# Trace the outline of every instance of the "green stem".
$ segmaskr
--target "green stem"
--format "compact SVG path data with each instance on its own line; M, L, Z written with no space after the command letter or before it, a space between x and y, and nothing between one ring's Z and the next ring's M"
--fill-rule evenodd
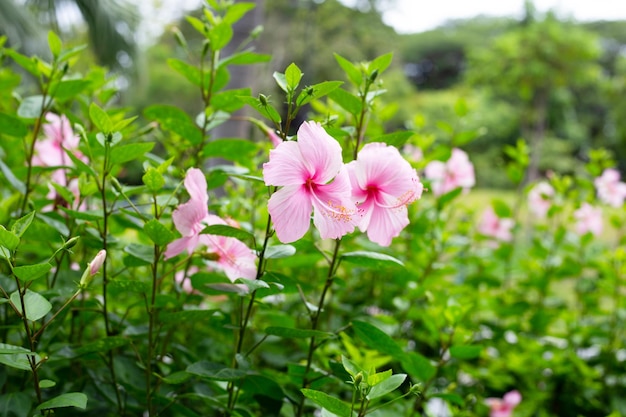
M334 275L339 264L339 258L338 256L341 243L341 239L336 239L335 245L328 272L326 281L319 300L316 311L311 312L311 330L317 330L319 323L319 318L324 305L326 295L334 280ZM317 347L315 337L311 337L308 353L302 388L308 388L311 382L308 376L312 365L312 361L314 353ZM304 410L304 404L305 398L301 395L296 414L297 417L301 417Z

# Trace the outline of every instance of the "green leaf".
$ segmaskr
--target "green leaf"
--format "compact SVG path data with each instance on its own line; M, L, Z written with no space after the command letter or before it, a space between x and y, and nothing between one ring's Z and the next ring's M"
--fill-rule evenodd
M328 81L320 83L308 87L302 90L298 97L297 102L296 100L298 106L302 106L308 103L313 100L315 100L327 95L341 86L344 83L340 81Z
M33 353L27 349L17 346L1 343L0 344L0 363L13 368L26 371L32 371L29 360L30 355L32 358ZM40 355L34 354L36 362L40 362Z
M72 393L65 393L58 396L42 403L36 408L36 411L49 409L69 407L73 407L81 409L85 409L87 404L87 397L84 393L74 392Z
M140 244L132 243L124 248L124 252L125 252L133 257L138 259L149 264L154 263L154 248L151 246Z
M22 138L26 136L28 132L27 128L20 119L11 115L4 113L0 113L0 132L7 135Z
M21 392L8 392L0 395L0 415L4 416L25 417L29 416L32 405L31 396Z
M232 25L241 19L246 13L255 8L255 3L249 2L239 2L233 4L228 7L225 16L223 17L223 21Z
M111 149L111 162L114 164L120 164L137 159L142 156L146 153L152 150L155 144L154 142L149 142L145 143L136 143L119 146L117 146Z
M286 338L309 338L314 337L323 339L335 336L331 333L316 330L306 329L293 328L276 326L270 326L265 329L265 334L270 335Z
M54 91L54 99L60 102L64 102L75 97L84 90L91 85L91 81L83 79L71 79L67 80L62 80L55 83L51 89Z
M304 388L300 390L303 394L303 395L311 400L315 403L340 417L351 417L351 411L350 406L342 401L323 392Z
M27 290L23 297L24 301L24 307L26 311L26 318L31 321L36 321L48 314L52 308L51 303L45 298L39 294L30 290ZM23 314L19 291L15 291L10 295L10 299L16 309L22 314Z
M336 60L340 66L344 71L348 77L348 78L354 85L359 86L363 80L363 76L360 70L352 63L346 59L335 53L334 56Z
M276 72L273 73L273 78L274 78L278 85L284 92L289 93L289 86L287 82L286 75L282 73Z
M270 287L268 283L260 279L253 279L239 278L234 282L237 284L245 284L248 289L248 293L250 293L260 289L269 289Z
M216 110L225 112L225 119L229 118L230 114L242 108L246 103L242 101L239 97L244 96L250 96L251 92L250 88L243 88L241 89L234 89L223 91L213 94L211 102L211 106Z
M365 251L354 251L356 252L351 252L341 255L341 260L347 262L374 269L386 268L399 266L404 267L404 264L396 258L382 253Z
M233 36L233 30L231 24L226 22L222 22L212 27L209 32L208 37L210 41L211 50L216 51L222 49L229 43Z
M93 353L103 353L126 345L130 343L130 339L124 337L118 336L110 336L99 340L92 342L84 344L74 349L74 353L78 356Z
M436 375L436 367L431 362L431 361L422 355L416 352L410 352L405 354L401 361L402 366L404 370L421 381L424 382L428 381Z
M399 131L395 132L376 137L371 142L382 142L387 144L391 146L394 146L398 148L402 147L407 141L410 138L414 135L414 132L408 131Z
M35 215L35 211L32 211L19 219L12 225L11 230L16 236L21 237L30 226Z
M89 112L90 118L96 127L99 131L106 134L112 132L113 125L111 120L108 114L94 102L92 102L89 107Z
M475 139L479 136L479 132L475 130L465 131L459 132L454 135L452 139L452 146L459 147L468 143Z
M179 59L174 58L170 58L166 60L168 66L180 74L193 84L197 86L202 86L202 74L200 70L196 67L185 62Z
M362 104L360 99L356 96L352 94L341 88L338 88L331 91L328 96L341 107L353 115L359 115L362 109Z
M387 53L376 58L369 64L368 68L368 72L372 73L376 69L380 75L388 68L392 61L393 57L393 53Z
M383 396L395 390L402 385L402 383L406 380L407 374L396 374L388 378L373 386L367 396L368 400L372 400Z
M142 180L148 189L150 191L154 193L162 189L165 184L165 180L163 176L157 169L153 167L149 167L146 171L142 177Z
M10 231L6 230L3 226L0 225L0 246L4 246L6 248L10 251L14 251L18 246L21 240L15 234Z
M201 361L192 364L187 367L186 371L195 375L212 380L225 381L234 381L243 378L246 374L246 372L240 369L236 369L224 367L223 365L206 361Z
M15 177L15 176L9 167L4 163L2 159L0 159L0 169L8 182L20 193L25 194L26 187L24 183Z
M229 65L248 65L267 62L271 60L272 56L268 54L261 54L248 51L242 51L234 54L219 61L218 67Z
M499 199L496 199L492 201L492 205L495 213L499 218L509 218L513 215L511 209L508 204L507 204L503 201Z
M144 112L146 119L157 121L160 125L162 129L172 132L189 141L191 144L196 145L202 142L202 133L189 116L183 111L177 107L165 105L154 105L147 108Z
M434 397L443 399L444 400L449 403L454 404L462 408L465 407L465 402L463 398L457 394L451 393L434 393L429 395L431 396L429 397Z
M152 219L145 223L144 227L144 231L149 238L158 246L164 246L173 241L175 237L174 234L156 219Z
M162 378L162 381L166 383L166 384L175 385L181 384L189 380L192 376L193 375L185 371L179 371L177 372L171 373L171 374L167 376Z
M17 112L18 116L22 118L29 119L36 119L40 117L43 111L50 106L52 98L47 96L47 100L44 106L44 97L41 95L34 95L26 98L21 102Z
M258 150L258 145L251 141L243 139L219 139L209 142L203 149L203 156L208 157L217 157L226 159L246 165L250 160L251 156Z
M49 388L56 386L56 382L48 379L44 379L39 381L39 387L44 389Z
M2 52L9 56L21 67L32 74L37 78L41 75L37 62L38 62L38 59L34 57L28 57L19 53L12 49L6 49Z
M371 324L363 321L353 320L352 326L357 336L370 347L384 354L389 355L396 359L398 359L404 355L404 352L393 339L383 331Z
M201 233L215 235L231 237L235 238L243 242L246 242L254 244L255 239L253 234L245 230L226 225L217 224L208 226L204 229L203 229Z
M345 370L353 377L355 377L359 372L363 372L364 370L359 366L355 363L346 357L342 355L342 364Z
M303 74L299 67L295 63L291 63L285 70L285 79L288 89L293 92L298 86L302 78Z
M294 255L296 252L296 248L291 245L274 245L266 248L265 255L265 259L276 259L288 257Z
M463 188L459 187L446 193L442 195L438 198L437 204L439 209L441 209L456 198L457 197L463 192Z
M52 54L55 58L58 57L61 52L62 48L62 42L58 35L54 32L49 30L48 35L48 43Z
M282 119L280 115L276 109L269 103L266 105L262 104L259 99L252 97L244 97L239 97L242 101L256 109L259 113L270 120L275 123L280 123Z
M480 356L482 350L482 346L478 345L461 345L457 346L450 347L450 354L453 358L466 360L470 359L474 359Z
M44 263L29 265L20 266L13 268L13 272L21 281L25 283L36 279L45 276L52 268L51 264L47 263Z

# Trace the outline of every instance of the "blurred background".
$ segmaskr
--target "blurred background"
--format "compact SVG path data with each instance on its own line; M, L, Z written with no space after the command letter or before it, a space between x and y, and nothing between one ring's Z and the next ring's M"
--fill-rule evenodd
M231 85L252 87L253 95L260 93L277 96L271 73L283 70L293 61L304 71L304 83L310 84L344 77L332 54L337 53L351 61L365 61L391 51L394 55L393 67L385 76L384 116L388 129L413 129L423 137L444 141L456 130L475 132L476 139L466 146L476 167L479 187L504 188L511 186L503 172L507 156L502 153L503 144L513 144L522 136L536 150L530 173L535 177L544 176L550 170L565 174L577 172L591 149L601 147L612 153L622 169L626 167L626 32L626 9L613 1L499 0L462 1L456 0L258 0L256 9L244 18L236 35L245 40L251 31L254 35L248 46L272 55L270 64L245 69L233 76ZM0 33L7 36L9 45L26 54L46 55L46 30L54 28L68 45L90 44L89 59L82 59L78 66L102 65L117 74L121 105L137 106L139 112L148 105L160 103L178 106L194 117L203 107L195 88L166 64L168 58L190 59L173 34L177 32L185 38L190 50L200 50L201 40L183 16L201 14L202 0L18 0L1 0L0 5ZM467 111L455 112L460 99Z

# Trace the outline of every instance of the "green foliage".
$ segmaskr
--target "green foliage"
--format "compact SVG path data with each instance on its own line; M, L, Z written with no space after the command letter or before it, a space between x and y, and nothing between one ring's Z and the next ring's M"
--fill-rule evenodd
M410 98L421 106L400 129L390 129L398 103L385 102L386 80L395 76L393 56L374 42L362 55L343 50L286 63L266 77L279 93L227 86L235 66L268 63L269 56L252 51L232 27L252 12L253 3L211 0L177 35L182 54L160 52L175 94L193 90L198 100L151 102L142 109L116 106L116 91L102 68L75 71L82 52L49 34L50 60L3 50L3 57L37 77L38 94L21 96L20 78L1 67L0 116L0 196L0 334L0 415L36 415L265 416L406 416L426 413L438 401L454 416L488 415L487 400L517 389L522 396L516 415L624 415L623 298L626 252L623 248L624 208L607 205L593 180L615 164L608 150L589 151L586 166L553 155L573 152L557 134L545 136L554 152L545 168L556 168L545 182L555 192L541 195L551 206L541 215L526 200L535 183L524 183L524 172L531 161L531 146L515 134L519 116L512 102L493 109L493 97L464 87ZM266 205L277 188L265 185L263 166L274 155L297 144L297 121L308 112L342 146L344 163L353 161L365 144L381 142L401 150L426 186L421 199L409 205L407 195L378 202L385 209L407 216L408 224L387 248L374 243L358 228L339 239L322 239L314 227L294 243L279 241ZM478 175L497 175L493 182L515 184L518 192L495 194L457 187L439 193L427 169L449 160L459 146L466 149ZM330 1L298 3L314 22L325 18L332 29L348 15L376 25L376 15L351 11ZM604 209L603 233L581 230L579 209L586 203ZM220 131L229 122L258 130L281 145ZM360 217L364 207L330 207L321 216ZM57 154L45 146L54 128L70 130ZM333 77L318 82L314 70L332 68ZM481 211L489 206L496 218L485 226ZM294 10L295 2L276 2L284 13ZM319 40L317 32L308 38L289 38L287 43ZM561 90L567 81L563 76L548 80ZM549 23L554 39L562 40L560 28ZM510 233L493 233L494 224ZM295 31L308 29L305 20ZM555 93L554 100L569 100Z

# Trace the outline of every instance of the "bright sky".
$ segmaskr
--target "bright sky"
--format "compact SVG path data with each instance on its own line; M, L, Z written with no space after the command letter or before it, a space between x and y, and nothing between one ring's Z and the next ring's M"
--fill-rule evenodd
M524 0L395 0L395 6L385 11L384 21L401 33L411 33L424 31L432 29L442 24L449 19L468 18L480 15L521 17L523 12ZM554 10L560 18L571 18L582 21L597 20L617 20L626 19L626 3L622 0L534 0L534 5L539 12ZM349 4L355 0L343 0L344 3Z

